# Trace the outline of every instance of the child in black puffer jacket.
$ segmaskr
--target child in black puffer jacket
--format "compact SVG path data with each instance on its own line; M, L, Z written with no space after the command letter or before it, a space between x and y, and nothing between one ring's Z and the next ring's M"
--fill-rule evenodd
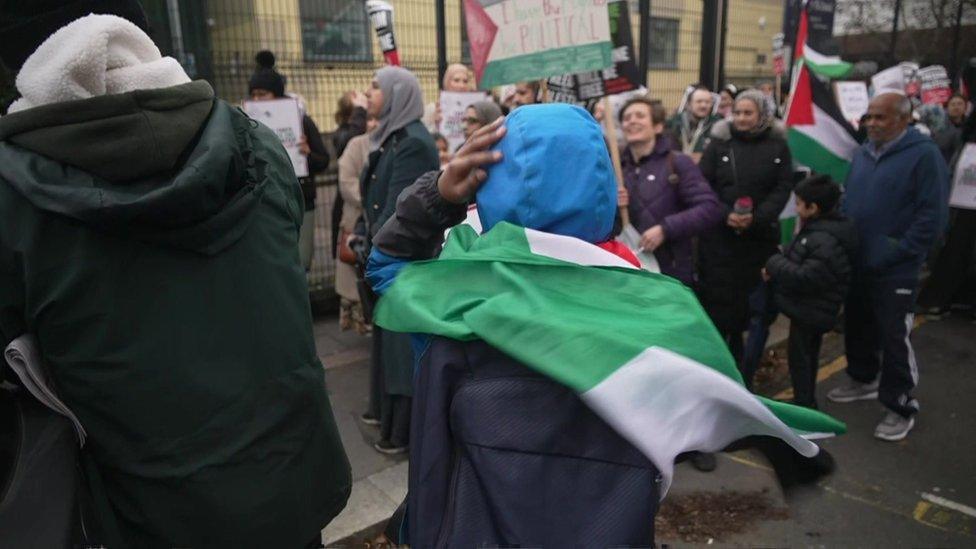
M808 177L795 188L797 212L802 228L783 252L772 256L763 271L764 278L773 283L776 306L791 320L788 348L789 368L793 386L795 404L816 408L815 389L819 353L823 335L833 327L848 290L851 274L851 258L855 252L857 238L853 224L836 210L842 193L840 188L827 174Z

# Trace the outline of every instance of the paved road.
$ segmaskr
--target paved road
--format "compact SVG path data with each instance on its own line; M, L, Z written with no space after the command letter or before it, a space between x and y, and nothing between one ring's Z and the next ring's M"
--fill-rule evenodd
M674 497L701 490L711 491L732 490L751 492L766 490L778 506L786 510L790 518L760 521L746 532L726 537L717 531L714 544L733 546L798 547L976 547L976 415L974 409L976 386L976 326L967 320L952 319L920 325L913 337L920 370L920 383L916 393L922 408L915 428L906 440L894 444L873 439L873 429L883 413L879 403L866 401L848 404L833 404L821 398L825 411L848 423L849 433L822 443L835 457L839 470L815 487L804 488L785 498L761 457L747 452L720 456L718 471L703 475L683 465L675 481ZM821 373L833 373L818 386L819 396L844 381L842 358L827 363ZM672 547L693 546L678 539L658 539Z

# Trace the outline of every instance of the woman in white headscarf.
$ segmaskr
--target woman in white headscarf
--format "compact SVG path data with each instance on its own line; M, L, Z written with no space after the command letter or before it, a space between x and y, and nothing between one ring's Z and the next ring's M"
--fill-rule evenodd
M367 244L394 212L397 198L402 191L424 173L440 169L439 156L432 137L420 120L424 111L421 89L415 76L409 71L400 67L388 66L377 71L367 93L369 114L378 120L378 126L370 135L370 155L361 179L363 212ZM370 408L363 416L364 422L381 425L381 439L374 447L379 451L389 454L406 452L409 441L409 424L412 387L413 354L408 335L390 332L374 327Z
M776 252L781 236L779 217L792 191L793 173L791 154L785 138L785 129L767 107L766 96L760 91L751 89L742 92L735 98L732 121L723 120L714 125L699 166L724 206L725 223L702 235L699 244L699 278L697 290L701 302L738 361L747 387L751 387L752 378L762 354L768 323L775 318L768 306L760 272L768 258ZM742 335L748 328L750 337L744 343Z

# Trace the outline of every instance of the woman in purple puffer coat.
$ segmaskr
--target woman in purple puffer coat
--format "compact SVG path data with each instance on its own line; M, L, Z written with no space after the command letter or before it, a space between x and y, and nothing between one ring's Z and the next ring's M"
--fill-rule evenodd
M645 251L652 251L657 259L662 273L677 279L689 286L694 286L695 278L692 238L720 223L723 218L723 208L716 195L693 160L682 153L672 151L668 137L662 134L666 117L664 107L645 97L635 97L626 102L619 112L619 116L627 146L621 157L630 218L636 229L642 234L641 245Z

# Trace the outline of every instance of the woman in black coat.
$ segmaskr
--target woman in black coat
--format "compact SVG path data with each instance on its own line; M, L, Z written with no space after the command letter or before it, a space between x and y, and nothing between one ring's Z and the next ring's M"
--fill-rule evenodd
M780 239L779 216L789 198L793 184L792 159L781 126L774 126L774 120L766 109L764 96L756 90L746 90L735 99L732 121L716 122L699 166L724 206L725 223L701 236L699 250L699 285L697 289L701 302L744 370L754 370L762 351L763 341L758 341L744 353L742 335L753 317L764 330L770 320L760 273L768 258L776 252ZM747 386L751 386L751 371L743 371Z
M401 192L426 172L438 170L440 165L438 152L430 134L420 120L424 112L421 89L415 75L401 67L387 66L377 71L372 84L367 93L369 114L378 120L378 126L370 135L370 154L360 182L367 246L371 245L371 239L395 211L397 199ZM413 373L413 351L407 334L388 332L374 325L370 408L362 418L368 423L380 422L381 440L374 446L380 452L394 454L406 452L408 447Z

